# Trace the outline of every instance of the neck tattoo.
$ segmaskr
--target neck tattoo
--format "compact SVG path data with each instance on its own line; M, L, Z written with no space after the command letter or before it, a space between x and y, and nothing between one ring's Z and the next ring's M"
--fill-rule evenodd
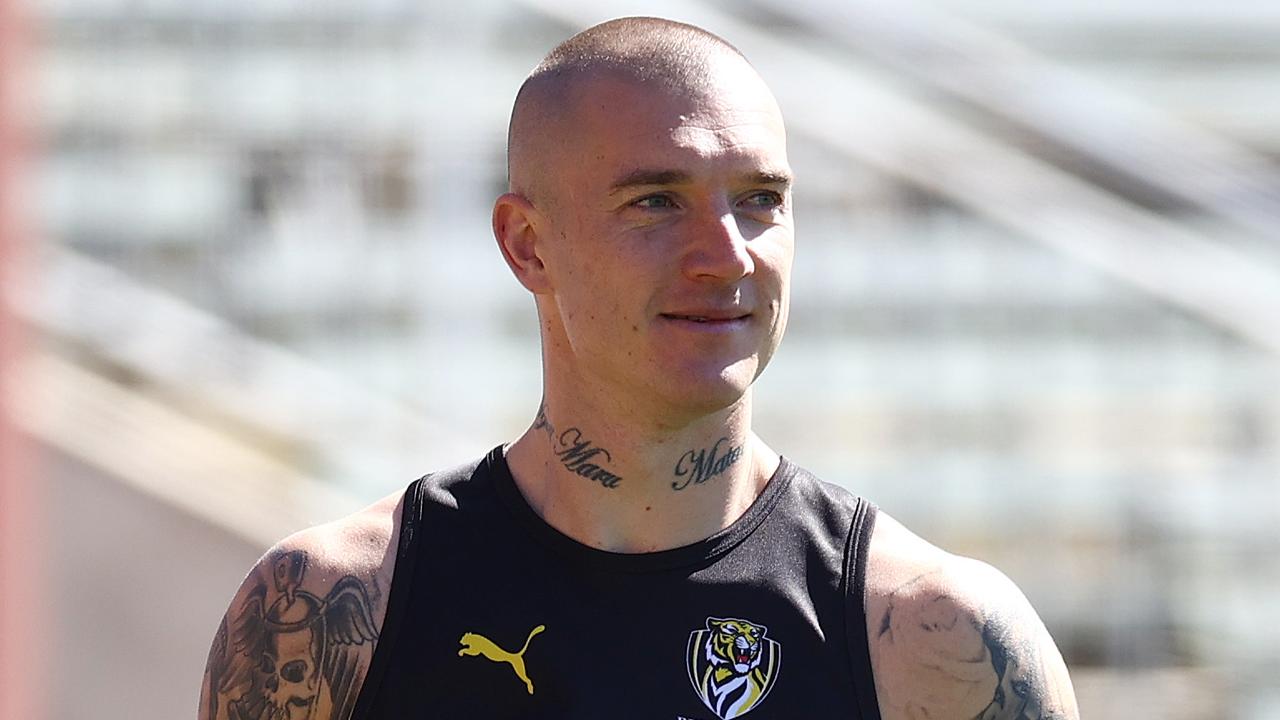
M546 432L549 439L554 440L555 434L554 426L550 422L546 413L546 406L545 401L539 407L534 423L532 427L536 430L542 430Z
M601 463L612 463L611 454L604 448L594 445L591 441L583 439L581 430L575 427L570 427L553 440L553 451L563 465L567 470L587 479L598 482L605 488L614 489L621 483L622 478L606 469ZM549 434L553 433L548 423Z
M691 484L701 484L714 477L721 475L737 462L744 453L744 445L739 445L725 449L721 447L729 442L729 437L722 437L712 447L687 451L675 465L674 474L679 480L672 482L672 490L681 491Z

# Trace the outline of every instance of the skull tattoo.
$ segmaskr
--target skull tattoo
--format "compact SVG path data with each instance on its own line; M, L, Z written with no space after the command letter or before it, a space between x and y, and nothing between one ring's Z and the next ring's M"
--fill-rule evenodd
M341 579L323 599L300 588L305 568L305 554L292 552L277 560L273 572L278 598L267 608L265 583L255 588L230 627L220 631L221 653L215 642L215 656L221 655L221 663L210 662L212 718L224 720L308 720L323 691L336 711L350 710L359 686L351 682L365 673L357 647L376 640L367 596L361 583L351 575ZM227 699L221 715L217 710L220 698Z

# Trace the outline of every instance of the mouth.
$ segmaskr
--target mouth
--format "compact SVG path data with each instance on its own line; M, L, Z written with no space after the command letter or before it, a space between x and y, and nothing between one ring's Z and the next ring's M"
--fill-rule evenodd
M751 313L662 313L660 317L677 322L708 326L733 326L744 323L751 317Z

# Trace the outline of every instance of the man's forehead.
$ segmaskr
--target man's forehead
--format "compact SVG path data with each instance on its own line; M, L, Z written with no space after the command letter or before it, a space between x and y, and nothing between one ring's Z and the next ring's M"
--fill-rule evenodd
M729 130L715 131L703 129L678 128L661 132L634 135L622 141L593 143L588 159L613 178L625 179L653 169L683 174L686 179L708 173L733 175L738 177L759 176L790 177L784 136L761 127L737 126Z
M600 145L598 153L626 155L628 151L647 152L659 146L710 156L740 151L749 153L785 142L785 131L779 111L767 89L758 79L752 84L715 85L694 89L655 88L647 84L609 78L586 88L565 129L580 142Z
M616 67L604 68L581 75L565 87L563 97L567 107L588 111L595 109L643 108L659 103L691 118L710 112L737 109L776 110L776 105L767 86L749 65L737 58L727 58L719 62L707 64L706 72L696 77L672 78L642 78Z
M660 76L631 72L626 66L612 65L540 75L525 91L521 120L512 127L512 186L531 193L548 181L590 178L591 185L612 184L624 173L642 169L678 171L691 175L743 176L750 173L789 175L785 147L785 132L779 110L767 86L741 56L712 58L697 75Z

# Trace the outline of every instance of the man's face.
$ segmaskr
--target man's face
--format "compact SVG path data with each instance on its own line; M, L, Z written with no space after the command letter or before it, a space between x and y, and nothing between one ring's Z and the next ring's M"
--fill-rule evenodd
M543 301L549 353L575 376L603 383L622 403L651 402L697 414L723 409L742 397L776 350L786 324L793 245L789 168L782 119L766 86L744 63L726 61L714 64L712 90L698 93L679 92L608 76L592 79L579 93L563 152L550 162L552 197L543 209L553 229L543 250L554 293Z

